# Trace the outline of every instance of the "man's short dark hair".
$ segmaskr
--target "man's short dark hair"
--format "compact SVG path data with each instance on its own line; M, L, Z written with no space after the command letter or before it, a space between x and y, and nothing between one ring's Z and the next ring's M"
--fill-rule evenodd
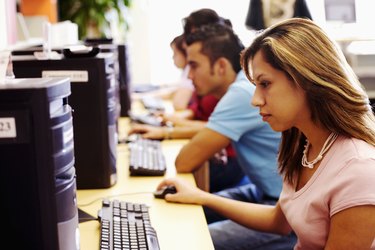
M182 20L183 22L184 36L186 36L190 34L194 29L198 29L200 27L204 25L218 23L224 24L230 26L228 27L232 27L232 24L230 20L219 16L216 11L213 10L208 8L203 8L193 12Z
M211 65L215 63L217 59L223 57L230 61L234 70L237 74L241 69L240 60L240 56L241 52L244 48L244 46L238 37L231 28L226 25L220 24L208 24L210 25L205 25L196 30L185 38L186 44L189 46L197 42L201 42L202 44L201 53L209 57Z

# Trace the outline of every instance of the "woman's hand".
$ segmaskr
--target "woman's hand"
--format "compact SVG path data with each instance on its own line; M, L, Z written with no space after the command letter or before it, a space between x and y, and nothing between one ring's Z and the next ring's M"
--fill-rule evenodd
M174 194L168 194L165 196L165 200L171 202L184 203L193 204L197 204L202 205L203 200L205 195L207 195L207 193L203 191L189 183L181 179L177 178L167 178L169 179L165 179L158 185L157 190L161 189L162 187L171 185L176 187L177 192Z

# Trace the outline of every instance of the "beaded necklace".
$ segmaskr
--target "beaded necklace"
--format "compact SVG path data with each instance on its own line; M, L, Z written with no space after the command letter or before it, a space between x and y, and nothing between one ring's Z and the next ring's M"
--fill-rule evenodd
M310 142L306 139L306 143L305 148L303 152L303 156L301 162L303 167L307 167L308 168L313 169L314 165L315 164L319 162L323 157L323 156L328 150L334 142L338 136L338 134L332 132L327 139L324 144L321 150L318 155L314 160L310 161L307 160L307 154L310 146Z

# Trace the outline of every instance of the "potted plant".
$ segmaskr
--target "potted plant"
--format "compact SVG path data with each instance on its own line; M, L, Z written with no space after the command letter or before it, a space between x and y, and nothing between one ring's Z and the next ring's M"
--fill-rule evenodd
M59 21L69 20L77 24L79 28L79 35L80 39L93 38L113 38L113 31L114 29L121 33L120 36L124 39L126 31L129 29L127 11L131 4L131 0L64 0L59 2Z

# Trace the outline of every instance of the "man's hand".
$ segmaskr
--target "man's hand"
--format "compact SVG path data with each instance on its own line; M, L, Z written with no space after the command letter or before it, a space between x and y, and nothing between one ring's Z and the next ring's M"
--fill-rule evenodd
M149 125L139 124L133 124L131 127L131 128L128 133L128 135L135 134L141 134L142 136L142 138L149 139L164 139L164 132L163 127L157 127Z

